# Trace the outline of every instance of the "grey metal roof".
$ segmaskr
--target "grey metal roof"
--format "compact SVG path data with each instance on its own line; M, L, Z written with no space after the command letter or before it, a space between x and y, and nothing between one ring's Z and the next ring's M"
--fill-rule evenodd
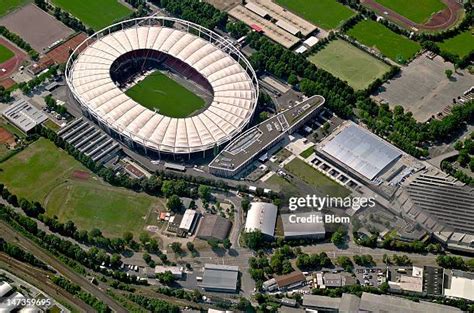
M370 180L374 179L379 173L391 163L401 156L401 152L397 149L377 136L353 123L351 123L341 131L333 138L323 146L322 150L336 159L359 173Z
M308 218L314 215L319 216L322 220L322 213L318 211L313 211L309 212L299 212L287 214L282 214L281 217L283 225L284 235L286 237L298 237L318 235L325 236L325 227L324 222L304 223L295 223L290 221L290 217L295 216L299 218ZM291 219L293 222L294 218L292 217Z
M3 111L3 116L7 119L17 127L26 133L38 125L47 120L47 116L43 112L39 110L24 99L19 99Z
M245 231L250 232L258 230L263 234L274 237L274 232L277 214L278 209L275 205L271 203L259 202L251 202L250 208L248 212L245 227Z
M200 285L205 289L223 290L232 291L236 291L237 287L238 275L238 266L231 266L211 264L205 264L202 284Z

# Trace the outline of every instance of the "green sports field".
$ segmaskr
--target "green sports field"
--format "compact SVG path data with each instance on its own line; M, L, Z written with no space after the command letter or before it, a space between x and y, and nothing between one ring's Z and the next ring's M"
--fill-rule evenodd
M46 207L48 215L52 216L56 215L60 221L73 220L80 229L100 228L104 234L112 236L120 236L126 231L131 231L136 234L140 233L145 226L154 222L152 217L153 208L165 209L162 199L120 188L110 186L94 175L64 151L59 149L47 139L41 138L21 152L4 162L0 164L0 181L6 185L11 192L21 197L40 202ZM83 176L86 172L90 177L77 177L78 170Z
M1 0L0 3L0 16L1 16L5 15L14 10L21 7L26 4L32 1L30 0Z
M142 105L152 110L158 110L160 114L175 118L182 118L186 117L205 106L205 101L194 93L159 71L156 71L125 92L127 95Z
M287 171L298 177L307 183L315 187L323 193L329 196L340 197L345 197L349 195L350 191L331 179L326 176L308 164L301 160L297 158L295 158L283 167L287 170Z
M99 30L130 15L132 12L129 8L123 5L117 0L52 0L53 4L68 12L82 21L82 22L95 30Z
M461 33L454 37L446 40L438 44L441 50L457 55L462 58L468 55L472 51L474 51L474 35L473 33L474 29L472 29Z
M9 60L10 59L14 56L14 53L6 47L0 44L0 63L2 63Z
M276 0L275 2L291 11L312 23L325 29L333 29L342 25L348 19L355 15L355 12L334 0Z
M395 33L381 24L371 20L362 20L346 33L366 46L374 48L380 51L382 54L395 61L402 64L414 56L421 48L419 44L401 35Z
M415 0L417 1L409 0L375 0L380 4L404 16L414 22L420 24L427 22L432 15L437 12L443 10L447 6L440 0Z
M309 61L344 81L347 81L350 86L357 90L362 90L368 87L375 79L380 78L391 68L384 63L367 53L350 44L341 39L332 41L321 51L308 57Z

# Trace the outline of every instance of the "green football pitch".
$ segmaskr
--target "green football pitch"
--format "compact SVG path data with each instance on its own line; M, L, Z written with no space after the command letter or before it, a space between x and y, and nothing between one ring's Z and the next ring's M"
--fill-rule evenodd
M332 41L321 51L308 57L309 61L344 81L347 81L350 86L357 90L361 90L367 88L374 80L383 76L385 72L389 71L390 67L386 64L367 53L340 39Z
M438 44L441 50L457 55L462 58L466 57L470 52L474 51L474 29L473 29L463 32L452 38L446 40Z
M163 115L175 118L183 118L188 116L205 106L205 102L202 98L159 71L155 71L137 84L126 91L127 95L140 104L151 110L156 111Z
M63 150L59 149L51 142L45 138L41 138L19 153L0 164L0 180L12 193L33 201L38 201L46 207L46 213L51 216L57 216L62 223L70 219L81 229L89 230L93 228L99 228L105 234L109 236L121 236L126 230L138 234L143 231L145 225L152 224L156 221L151 217L155 209L164 210L165 206L163 199L112 186L104 182ZM89 177L76 178L74 174L79 171L83 174L87 173Z
M82 22L95 30L99 30L114 23L126 17L132 13L130 9L122 4L117 0L52 0L53 4L68 12L82 21Z
M419 44L401 35L395 33L381 24L371 20L363 20L347 32L347 34L367 46L379 50L382 54L399 63L404 63L415 55L421 48Z
M438 0L415 0L417 1L409 0L375 0L379 3L387 8L392 10L404 16L414 22L420 24L427 22L432 15L437 12L442 10L447 7L442 1Z
M341 4L335 0L276 0L277 3L312 23L324 29L333 29L342 25L347 20L356 14L349 8Z
M31 2L31 0L1 0L0 3L0 16L1 16L5 15L14 10L21 7L22 6L29 2Z
M6 47L0 44L0 63L2 63L9 60L10 59L14 56L14 53Z

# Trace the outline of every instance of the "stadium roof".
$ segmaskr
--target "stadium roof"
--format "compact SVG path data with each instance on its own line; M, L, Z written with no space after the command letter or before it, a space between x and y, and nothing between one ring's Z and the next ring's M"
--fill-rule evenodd
M354 123L350 122L338 133L322 146L323 151L365 177L370 180L374 179L379 174L402 155L400 151L396 148L375 135Z
M170 153L189 153L207 150L226 142L242 131L252 117L258 96L258 86L253 69L241 53L222 37L198 25L178 19L163 17L148 17L123 22L112 26L115 32L108 28L92 36L82 45L76 49L81 52L70 59L67 70L67 81L75 97L81 104L87 110L102 123L147 148ZM110 69L114 61L125 54L139 49L149 49L168 54L182 61L196 70L208 81L213 90L214 98L209 107L196 115L185 118L173 118L165 116L146 108L130 98L115 84L110 75ZM180 29L161 26L162 24L180 26ZM198 32L203 38L181 29Z
M277 208L274 204L262 202L252 202L249 210L247 213L247 217L245 226L245 230L249 232L259 230L263 234L273 237L274 236L274 232L277 214Z
M237 287L239 268L236 266L231 266L212 264L205 264L202 284L201 285L204 289L234 292L236 291Z
M19 99L11 105L6 108L3 112L3 116L7 119L17 127L26 133L28 132L38 125L47 120L47 116L24 99Z

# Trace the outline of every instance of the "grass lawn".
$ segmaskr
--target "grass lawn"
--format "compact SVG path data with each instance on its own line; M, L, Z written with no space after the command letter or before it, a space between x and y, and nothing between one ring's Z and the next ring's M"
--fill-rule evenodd
M442 1L438 0L418 0L414 1L410 0L377 0L375 1L390 9L404 16L414 22L420 24L427 22L432 15L437 12L442 10L447 7Z
M10 59L14 56L14 53L6 47L2 45L0 45L0 63L2 63L9 60Z
M404 63L416 54L421 48L421 47L418 43L411 40L390 30L383 25L372 20L363 20L346 33L365 45L379 50L382 54L395 61L402 64Z
M446 40L438 44L441 50L457 55L462 58L468 55L472 51L474 50L474 38L473 29L461 33L454 37Z
M164 207L161 199L121 188L111 186L103 182L63 150L58 149L53 143L46 139L41 138L26 149L0 164L0 181L5 184L11 192L21 197L40 202L46 207L48 215L57 215L62 222L72 219L80 229L100 228L104 234L112 236L120 236L126 231L131 231L136 234L140 233L148 222L147 218L153 207ZM89 173L91 177L84 179L73 178L72 173L77 170Z
M307 183L315 187L322 192L330 196L341 197L345 197L349 195L350 191L329 178L308 164L301 160L297 158L285 165L285 169L294 175L298 177Z
M0 16L3 16L16 9L21 7L30 2L32 1L30 0L1 0L0 3Z
M375 79L380 78L391 68L387 65L369 54L346 42L340 39L331 42L321 51L308 57L309 61L344 81L347 81L350 86L357 90L361 90L367 88Z
M139 103L149 109L154 110L158 110L160 114L176 118L183 118L204 107L205 101L194 93L159 71L155 71L133 87L126 91L126 94Z
M130 9L122 4L117 0L52 0L53 4L68 12L95 30L99 30L116 22L126 17L132 13Z
M304 158L307 158L313 154L314 150L314 146L312 146L308 148L300 153L300 156Z
M348 19L356 14L349 8L341 4L335 0L276 0L275 2L291 11L312 23L325 29L333 29L342 25Z

